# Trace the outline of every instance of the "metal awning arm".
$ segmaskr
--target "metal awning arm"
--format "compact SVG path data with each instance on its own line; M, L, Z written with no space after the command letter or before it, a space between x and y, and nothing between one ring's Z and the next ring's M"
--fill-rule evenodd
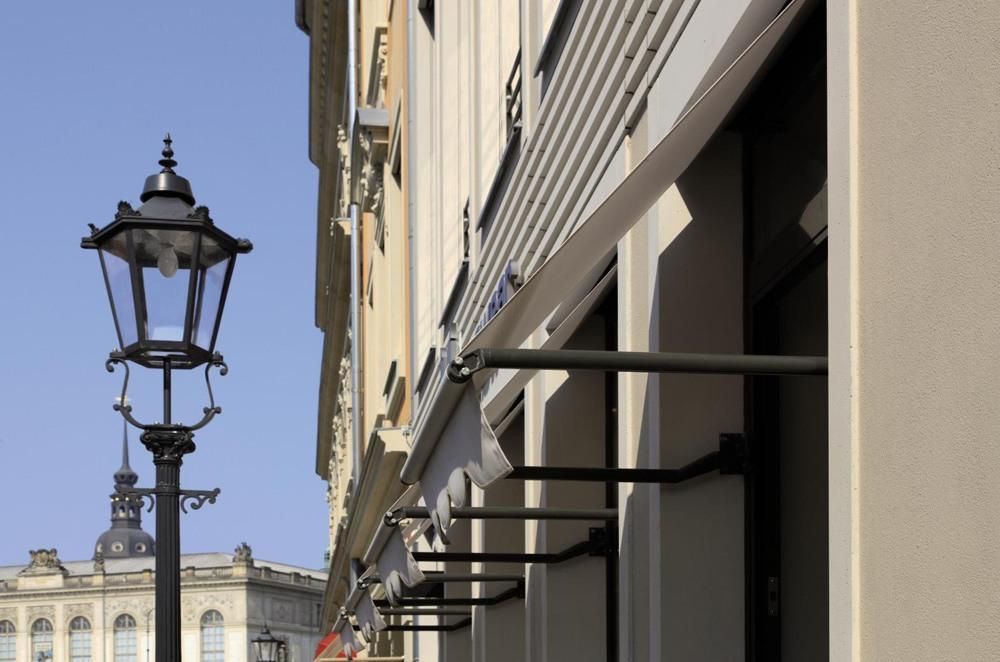
M523 599L525 595L525 586L522 579L513 587L494 596L477 598L398 598L397 606L425 607L440 606L446 607L453 606L492 606L516 598ZM375 600L374 604L380 608L390 606L388 600Z
M618 518L618 510L613 508L593 509L573 509L540 507L536 508L520 507L457 507L451 509L450 514L453 519L478 519L482 520L493 519L550 520L614 520ZM403 519L427 519L429 514L425 506L406 506L385 513L384 521L387 526L397 526Z
M478 371L489 368L503 368L541 370L590 370L621 372L756 375L828 375L828 359L824 356L798 356L616 351L481 348L457 357L449 364L448 378L457 383L467 382Z
M387 615L392 616L457 616L471 617L472 613L470 610L455 609L415 608L410 609L386 607L378 610L383 617Z
M411 553L415 561L439 562L528 563L557 564L583 555L604 556L608 548L608 539L606 527L589 528L589 539L573 545L559 552L551 553L484 552L431 552L415 551Z
M719 450L707 454L679 468L667 469L593 467L515 466L512 472L504 478L511 480L552 480L613 483L645 483L676 484L717 470L724 474L745 474L748 456L745 436L738 433L722 433L719 439Z
M471 573L451 573L426 570L423 571L425 578L422 583L476 582L517 582L525 580L522 574ZM381 579L377 574L361 579L357 583L358 588L363 590L368 588L371 584L381 583Z
M428 625L416 624L410 624L406 625L392 624L386 626L382 631L403 631L418 632L425 631L448 632L460 630L471 625L472 621L471 616L451 624ZM355 625L354 630L361 630Z

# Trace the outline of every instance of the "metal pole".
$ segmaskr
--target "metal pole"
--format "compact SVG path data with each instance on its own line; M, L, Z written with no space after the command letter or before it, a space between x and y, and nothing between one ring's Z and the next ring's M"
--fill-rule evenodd
M605 557L605 593L606 597L605 610L605 632L606 662L619 662L619 573L618 540L619 526L617 517L612 521L608 521L605 528L608 545ZM605 467L617 467L619 462L618 453L618 374L607 371L604 375L605 387ZM605 348L610 351L617 350L618 342L617 310L613 312L605 309ZM605 506L617 514L619 503L619 484L605 482ZM711 466L718 466L717 457L706 463Z
M466 610L454 609L415 608L411 609L386 607L379 610L380 614L385 615L412 616L424 615L433 616L460 616L471 617L471 611Z
M163 402L164 418L163 423L167 425L171 424L172 412L172 401L171 392L172 388L171 369L171 361L168 357L163 360Z
M153 449L156 472L156 537L155 584L156 662L180 662L181 648L180 623L180 557L179 511L180 469L185 445L180 438L184 433L163 434L163 441L169 441L158 445ZM163 366L164 410L164 425L171 425L171 368L169 359L165 359Z
M490 506L492 507L457 507L451 509L450 514L453 519L482 519L565 520L616 520L619 512L614 508L592 509L538 508ZM429 516L426 507L414 506L416 507L403 507L391 512L393 521L408 518L418 518L425 519Z
M518 585L491 597L471 598L398 598L397 606L429 607L436 606L492 606L512 599L524 597L524 585L520 581ZM375 600L374 604L379 608L390 605L387 600Z
M652 483L667 484L678 483L719 469L717 460L718 452L713 452L680 469L637 469L587 467L516 466L504 479L515 480L603 482L610 483Z
M415 561L442 562L459 562L533 563L556 564L584 555L604 552L605 541L592 538L573 545L559 552L553 553L523 553L501 552L431 552L413 551L412 555ZM604 529L599 529L602 534Z
M524 582L524 576L517 574L462 573L447 573L441 572L425 571L425 578L424 583L470 582L504 582L508 581L519 582Z
M414 632L429 631L448 632L460 630L472 624L472 618L467 618L450 625L443 624L439 625L387 625L385 631L409 631ZM382 658L365 658L367 661L376 660ZM397 658L401 660L404 658Z
M180 455L164 454L154 458L157 482L155 583L156 587L156 662L180 662L180 587L179 564L180 549L179 538L179 474L181 462Z
M826 375L828 371L828 358L823 356L788 356L659 352L636 352L589 350L547 350L484 348L475 350L455 359L449 367L448 374L452 381L462 383L470 379L473 373L486 368L507 368L549 370L595 370L615 372L649 372L705 374L762 375Z

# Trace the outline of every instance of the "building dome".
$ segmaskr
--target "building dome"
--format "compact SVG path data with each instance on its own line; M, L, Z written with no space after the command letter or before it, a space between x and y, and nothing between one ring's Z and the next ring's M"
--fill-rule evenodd
M110 495L111 505L111 528L100 535L95 545L94 559L126 558L154 556L155 544L151 535L142 530L141 521L142 499L136 496L119 493L119 489L134 487L139 478L129 465L127 430L126 423L122 444L122 465L114 475L116 491Z
M99 553L104 559L154 556L154 541L151 535L141 529L111 528L100 535L95 546L95 557Z

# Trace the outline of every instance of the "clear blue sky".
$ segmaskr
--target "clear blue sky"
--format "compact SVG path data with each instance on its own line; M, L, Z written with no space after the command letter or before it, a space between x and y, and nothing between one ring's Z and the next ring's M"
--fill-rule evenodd
M95 253L78 248L89 221L101 227L112 219L118 199L137 204L145 176L156 172L163 132L172 132L179 174L189 177L199 204L208 204L217 223L232 234L252 239L256 250L238 260L218 346L232 368L227 377L215 379L217 399L225 412L197 435L198 450L185 461L181 479L188 489L222 488L218 503L182 517L182 552L231 551L241 540L250 543L257 557L320 568L326 544L325 485L313 472L321 333L313 325L313 280L317 173L307 154L308 38L294 27L294 0L178 0L166 2L56 0L6 2L0 21L0 182L3 254L0 272L0 565L28 562L28 549L56 547L63 560L90 558L96 537L109 525L108 497L119 458L121 419L110 407L120 386L120 374L107 374L102 363L117 342ZM140 418L160 419L159 374L134 368L133 402ZM203 382L187 377L176 380L175 419L193 423L206 403ZM153 462L133 432L130 450L141 485L152 486ZM146 514L144 528L153 533L153 514Z

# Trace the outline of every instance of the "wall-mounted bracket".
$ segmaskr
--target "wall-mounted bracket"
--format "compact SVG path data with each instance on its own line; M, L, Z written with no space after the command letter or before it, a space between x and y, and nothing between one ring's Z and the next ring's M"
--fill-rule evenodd
M696 459L684 466L674 469L591 467L517 466L505 478L509 480L570 481L616 483L644 483L677 484L717 470L726 475L743 474L749 461L745 436L740 433L724 433L719 435L719 449Z

